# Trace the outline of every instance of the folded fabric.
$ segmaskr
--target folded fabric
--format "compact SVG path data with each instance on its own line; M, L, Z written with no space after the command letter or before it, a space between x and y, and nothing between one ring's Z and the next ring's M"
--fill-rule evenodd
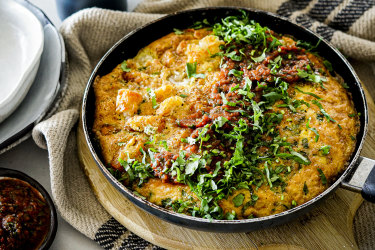
M76 144L76 131L75 126L78 120L80 104L85 86L93 69L98 61L111 46L122 37L134 29L155 19L160 17L164 14L186 9L210 6L238 6L255 8L277 13L294 21L314 31L332 43L347 56L359 60L373 63L375 59L375 12L374 1L358 0L354 1L342 0L303 0L299 1L295 0L232 1L224 0L181 0L177 1L161 0L149 0L141 3L133 13L111 11L94 8L81 11L75 14L64 21L60 30L65 42L68 61L67 86L58 100L58 109L52 117L38 124L33 130L32 136L39 146L48 150L49 155L52 195L59 211L63 218L79 231L97 242L105 249L143 249L147 247L158 248L133 234L111 217L95 198L84 173L79 165ZM371 249L373 242L374 230L364 230L368 223L359 221L357 238L361 247ZM366 218L374 222L375 206L366 203Z

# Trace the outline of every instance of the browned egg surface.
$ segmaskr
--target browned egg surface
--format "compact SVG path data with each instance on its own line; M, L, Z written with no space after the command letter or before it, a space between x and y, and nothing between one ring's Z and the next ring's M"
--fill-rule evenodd
M138 195L158 205L184 213L207 218L240 219L266 216L281 212L309 201L324 191L346 167L354 149L359 128L359 119L350 96L344 87L342 79L328 68L323 58L298 46L293 38L268 31L278 43L273 50L264 50L251 44L229 44L209 29L186 29L162 37L140 50L136 56L119 65L109 74L96 78L94 85L96 100L95 120L93 130L100 144L105 162L115 176Z

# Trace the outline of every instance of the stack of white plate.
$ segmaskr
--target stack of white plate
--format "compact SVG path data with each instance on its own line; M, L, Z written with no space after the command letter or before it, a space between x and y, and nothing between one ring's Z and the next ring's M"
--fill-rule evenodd
M63 75L65 63L65 53L64 44L59 33L42 11L27 1L21 0L0 0L0 29L1 33L0 40L0 152L6 147L28 134L34 125L44 117L51 109L53 103L62 88L60 82Z

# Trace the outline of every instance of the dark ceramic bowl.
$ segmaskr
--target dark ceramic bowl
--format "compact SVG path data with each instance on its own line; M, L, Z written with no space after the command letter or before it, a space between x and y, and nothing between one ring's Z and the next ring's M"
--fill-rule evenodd
M313 32L284 18L271 13L252 9L228 7L213 7L209 8L197 9L174 13L161 18L135 30L124 37L109 50L98 63L89 80L83 97L82 112L83 129L89 148L98 167L112 185L137 206L154 215L169 222L194 229L215 232L247 232L277 225L293 220L306 213L331 194L346 181L364 160L360 155L368 127L368 110L364 92L358 77L349 63L342 54L329 43ZM174 28L184 29L190 26L196 21L207 19L210 23L230 15L239 15L239 9L246 11L253 20L279 33L292 35L297 39L316 44L321 40L317 49L320 55L330 60L335 71L342 76L345 82L349 84L349 89L357 111L362 114L360 118L361 126L358 134L356 147L351 157L347 168L328 189L310 201L284 212L264 217L240 220L209 220L172 212L140 198L114 178L107 169L102 156L100 146L95 139L92 129L95 109L95 96L93 88L93 82L97 76L103 76L109 73L125 59L134 57L140 49L152 42L172 32ZM368 190L362 193L370 193L375 194L375 186L371 184ZM371 174L375 177L375 171Z
M29 184L37 190L43 197L48 205L50 212L51 217L50 220L50 225L49 230L44 240L40 246L39 249L44 250L48 250L54 240L56 234L58 223L56 210L53 202L49 194L48 193L41 184L34 179L27 175L19 171L13 170L12 169L0 168L0 177L6 177L18 179L23 181Z

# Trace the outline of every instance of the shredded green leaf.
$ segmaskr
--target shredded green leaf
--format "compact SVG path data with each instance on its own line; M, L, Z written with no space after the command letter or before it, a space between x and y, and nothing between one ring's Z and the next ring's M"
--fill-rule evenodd
M329 145L325 145L324 147L323 145L320 149L323 155L328 155L330 152L331 146Z
M241 193L239 194L232 199L232 201L235 207L239 207L239 206L243 205L244 198L245 198L244 194Z
M319 101L315 100L313 100L312 103L319 107L320 110L325 117L330 121L335 123L337 121L332 118L330 116L324 109L322 105Z
M306 128L310 130L315 133L316 137L315 135L315 141L316 143L319 139L319 135L318 131L314 128L311 128L309 124L310 124L311 118L310 116L306 124Z
M302 91L302 90L297 87L295 87L296 90L304 94L310 95L320 100L323 98L321 98L317 95L313 93L309 92Z
M157 109L159 105L157 104L155 92L151 89L149 88L147 88L147 91L151 99L152 103L152 105L153 109Z
M132 70L127 66L127 62L125 59L121 64L121 69L125 72L129 72Z
M173 29L175 34L179 35L184 34L184 32L176 28Z
M318 174L319 172L319 178L320 176L323 185L326 185L327 184L327 180L326 177L323 172L320 168L317 168Z

